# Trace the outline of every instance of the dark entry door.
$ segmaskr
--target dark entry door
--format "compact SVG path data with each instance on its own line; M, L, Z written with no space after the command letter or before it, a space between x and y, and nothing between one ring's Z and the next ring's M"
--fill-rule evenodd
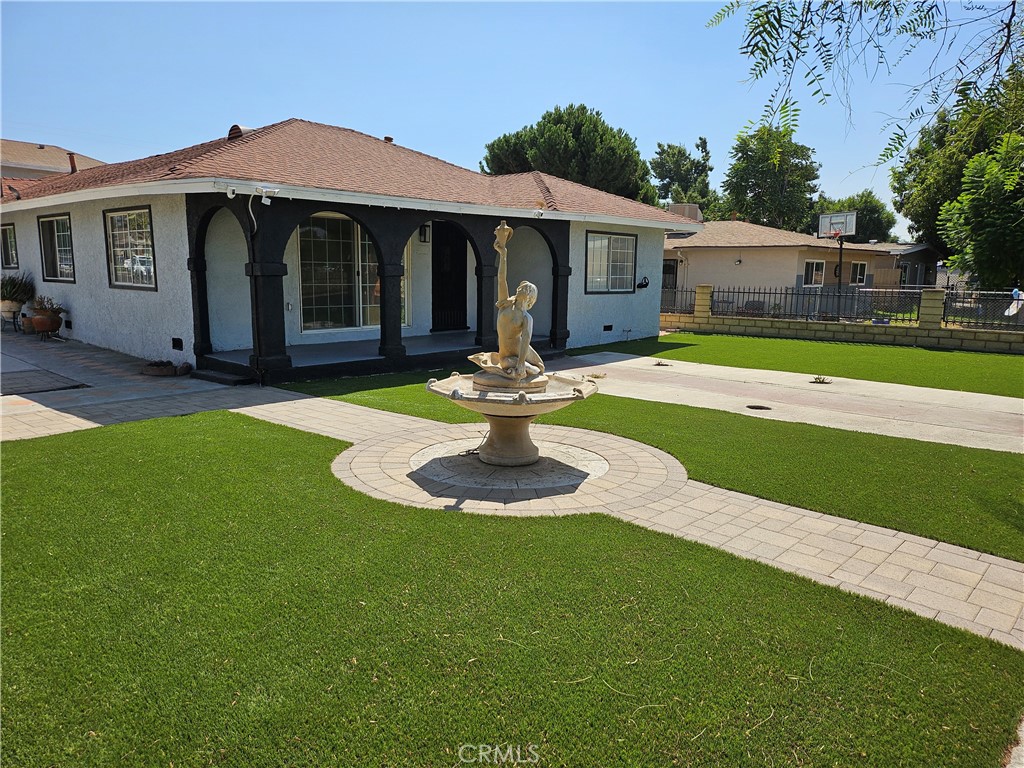
M434 221L431 226L432 252L432 332L467 329L467 239L454 225L441 221Z

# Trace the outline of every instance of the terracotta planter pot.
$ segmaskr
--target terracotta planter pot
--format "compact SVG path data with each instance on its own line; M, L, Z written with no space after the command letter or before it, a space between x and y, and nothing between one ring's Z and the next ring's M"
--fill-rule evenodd
M26 316L21 318L21 324L23 332L30 335L36 333L34 326L33 317Z
M35 333L53 333L59 331L63 322L61 316L48 313L37 313L31 318Z

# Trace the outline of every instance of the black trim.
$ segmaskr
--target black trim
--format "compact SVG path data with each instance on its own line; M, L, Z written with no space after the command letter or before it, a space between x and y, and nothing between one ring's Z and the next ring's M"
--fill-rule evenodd
M68 284L75 284L77 281L77 271L74 258L73 231L70 212L58 213L41 215L37 216L37 223L39 235L39 244L42 270L41 271L43 282L50 282ZM43 221L55 220L61 218L66 218L68 222L69 235L71 238L72 271L75 276L70 279L64 278L50 278L46 277L46 272L45 257L43 253L43 244L42 227ZM55 261L55 265L59 268L59 264ZM55 260L57 256L55 253Z
M638 235L632 233L624 232L585 230L584 255L584 295L624 295L636 293L636 282L638 251ZM591 235L602 235L633 238L634 244L633 272L629 284L629 290L589 290L589 239Z
M20 269L20 259L18 254L16 230L14 223L8 223L6 224L0 225L0 237L2 237L2 231L9 228L14 236L14 259L15 263L12 267L2 263L2 257L0 257L0 265L1 269L16 270Z
M153 214L150 205L143 205L114 209L107 209L102 211L105 241L106 260L108 275L108 285L110 289L143 291L150 292L157 292L158 288L157 275L157 265ZM150 240L153 264L153 286L115 283L113 279L112 260L112 254L108 221L108 214L132 212L139 212L145 210L149 218Z

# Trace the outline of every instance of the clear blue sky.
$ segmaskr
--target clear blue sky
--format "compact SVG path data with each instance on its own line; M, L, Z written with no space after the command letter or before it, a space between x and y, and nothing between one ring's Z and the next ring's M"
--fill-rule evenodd
M0 7L2 27L2 137L54 144L112 163L164 152L222 136L233 122L256 127L293 116L347 127L377 136L392 135L397 143L476 170L487 141L536 121L551 106L579 103L601 110L608 122L635 137L643 158L651 159L659 142L692 145L701 134L708 138L714 166L713 185L721 182L736 133L759 115L769 86L745 84L748 64L738 52L742 29L737 19L710 30L704 25L718 8L717 3L418 4L294 3L4 3ZM839 103L824 108L806 97L796 139L815 148L824 193L837 198L870 187L889 203L888 170L870 167L885 143L884 116L897 111L905 98L905 83L920 80L922 68L912 59L893 76L861 77L852 95L857 114L852 126Z

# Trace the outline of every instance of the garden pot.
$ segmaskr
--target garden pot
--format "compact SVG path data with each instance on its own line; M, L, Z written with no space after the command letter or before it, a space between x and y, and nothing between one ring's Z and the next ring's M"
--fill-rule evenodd
M5 316L12 315L17 312L20 312L22 306L22 302L8 300L0 301L0 312Z
M33 317L27 316L23 316L20 320L22 329L24 333L30 335L35 333Z
M186 362L179 365L175 365L169 361L159 361L157 362L148 363L142 367L141 372L143 375L154 376L181 376L186 375L191 372L192 368L191 364Z
M36 333L53 333L59 331L63 322L61 316L48 313L38 313L32 316L32 324Z

